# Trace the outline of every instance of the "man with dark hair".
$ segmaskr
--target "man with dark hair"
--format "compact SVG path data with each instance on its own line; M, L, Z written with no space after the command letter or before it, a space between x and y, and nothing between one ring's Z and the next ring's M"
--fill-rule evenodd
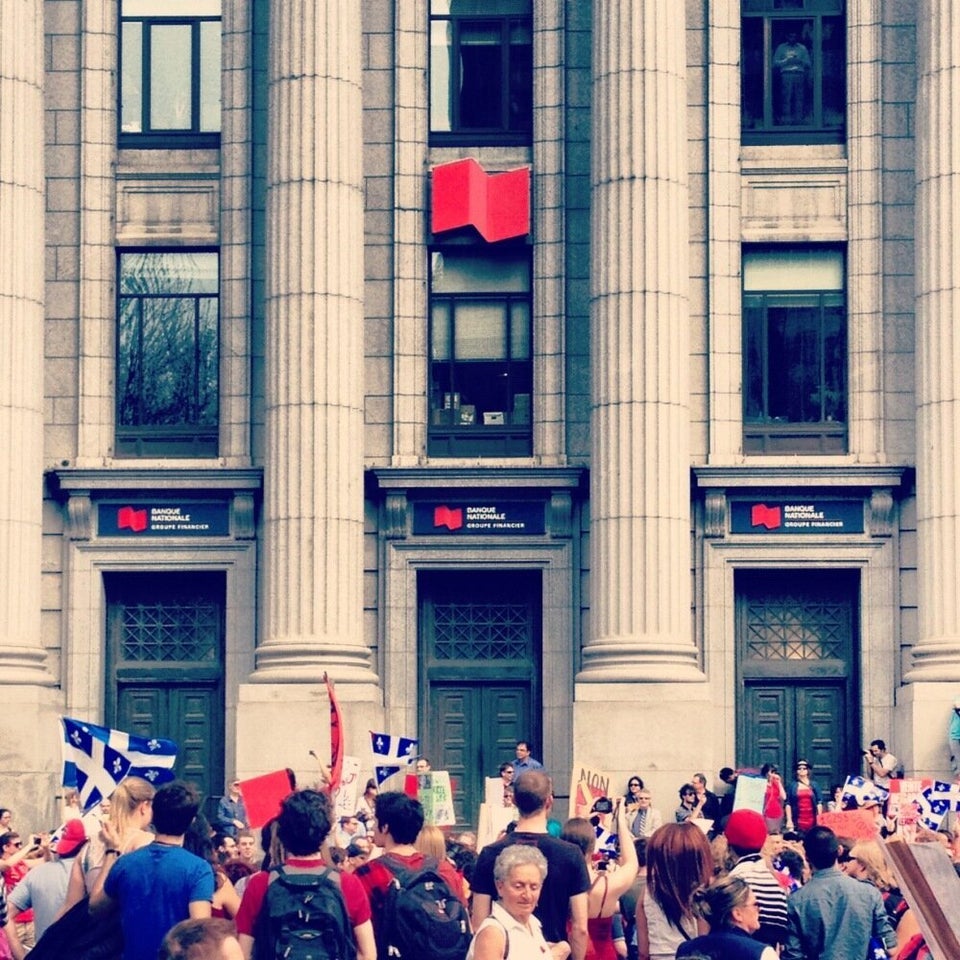
M883 942L889 952L897 948L897 939L888 919L880 893L875 886L845 875L837 866L838 842L835 834L828 827L816 826L807 832L803 840L806 857L813 871L811 880L788 898L788 932L781 960L848 960L865 955L865 944L869 944L871 937Z
M703 800L700 814L701 818L714 821L714 829L719 831L720 803L718 798L714 793L707 789L707 779L703 773L698 772L693 775L691 779L698 801Z
M375 933L380 938L386 892L396 874L391 870L391 864L410 871L423 870L427 859L414 845L424 823L423 807L418 801L399 791L386 791L378 794L374 802L375 814L372 836L373 842L384 851L382 855L365 863L357 868L354 874L360 881L369 895ZM445 857L438 865L437 871L452 892L462 900L464 888L454 867Z
M529 741L525 740L518 740L515 747L515 760L513 764L514 770L514 782L521 773L543 769L543 765L537 760L532 757L532 753Z
M587 946L587 894L590 882L582 852L576 845L552 836L547 832L547 819L553 804L552 781L541 769L523 773L514 780L514 798L519 814L516 829L503 839L483 847L474 870L472 885L473 897L472 920L474 930L490 915L492 902L496 894L493 870L497 855L505 847L515 843L536 845L548 860L548 870L535 913L542 925L544 937L550 944L569 940L573 960L583 960ZM569 939L567 929L569 919Z
M103 822L101 830L106 847L101 872L90 898L89 908L92 915L101 915L119 908L124 937L123 960L155 960L165 933L176 923L187 918L200 919L210 917L214 886L213 872L209 863L183 849L184 835L196 816L200 803L200 795L192 784L174 781L159 788L152 801L153 823L157 834L153 843L120 857L121 837L118 828L108 820Z
M900 764L897 758L887 750L885 742L880 739L874 739L863 756L868 768L868 774L877 786L889 790L890 780L898 776Z
M331 827L329 801L325 795L312 790L303 790L292 793L283 801L277 823L277 834L285 853L283 867L272 866L269 872L262 871L252 876L247 883L236 919L236 925L243 954L247 960L253 956L256 937L265 935L258 922L266 903L270 884L278 881L281 869L284 875L322 874L326 866L322 849ZM337 872L336 879L327 876L326 881L338 887L357 949L357 960L374 960L376 953L368 899L363 888L352 874Z

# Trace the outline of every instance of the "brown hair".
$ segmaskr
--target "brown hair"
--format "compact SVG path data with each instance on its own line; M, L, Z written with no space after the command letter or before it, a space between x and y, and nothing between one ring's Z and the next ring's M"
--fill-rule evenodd
M568 841L578 846L583 854L587 856L593 853L596 843L596 832L592 824L586 818L575 817L567 820L562 829L560 839Z
M682 918L692 917L691 902L693 892L699 887L709 883L713 874L713 858L709 843L701 830L694 824L668 824L658 828L649 839L647 850L648 889L674 927L680 929Z

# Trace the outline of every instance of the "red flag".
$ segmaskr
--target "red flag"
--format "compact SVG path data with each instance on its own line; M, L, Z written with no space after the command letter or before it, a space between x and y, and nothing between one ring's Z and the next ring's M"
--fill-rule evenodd
M343 762L342 729L342 718L333 683L328 675L324 672L324 680L326 684L330 705L331 767L329 791L331 796L333 796L341 781Z

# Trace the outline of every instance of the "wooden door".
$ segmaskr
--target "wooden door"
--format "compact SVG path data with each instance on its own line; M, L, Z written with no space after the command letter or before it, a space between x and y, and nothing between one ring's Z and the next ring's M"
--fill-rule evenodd
M445 769L451 774L458 825L475 829L484 792L484 778L497 776L500 762L514 758L516 741L525 738L539 748L540 716L539 678L540 661L541 578L539 572L489 570L469 572L423 572L418 580L421 684L420 741L434 769Z

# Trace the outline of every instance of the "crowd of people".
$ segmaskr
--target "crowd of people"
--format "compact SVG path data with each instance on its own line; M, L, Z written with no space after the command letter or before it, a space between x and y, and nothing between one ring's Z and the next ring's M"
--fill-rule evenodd
M200 812L202 799L193 786L177 780L157 788L130 776L94 812L83 814L74 795L64 797L64 823L54 836L15 830L12 811L0 808L0 958L119 960L248 960L265 956L416 960L675 960L851 960L864 957L915 960L924 954L920 926L885 859L881 838L855 841L816 823L819 813L841 800L821 789L803 758L786 781L773 764L763 768L763 809L732 808L737 772L724 767L713 788L701 772L680 787L673 815L662 815L641 775L630 776L622 796L598 800L589 816L556 821L552 780L522 740L515 760L501 766L505 800L515 817L498 838L477 850L477 837L427 824L419 800L401 791L381 792L368 780L354 815L334 816L325 788L294 790L282 803L279 815L256 833L250 829L239 781L229 782L211 823ZM875 783L898 774L898 764L880 740L864 756ZM940 845L960 874L960 830L916 837Z

